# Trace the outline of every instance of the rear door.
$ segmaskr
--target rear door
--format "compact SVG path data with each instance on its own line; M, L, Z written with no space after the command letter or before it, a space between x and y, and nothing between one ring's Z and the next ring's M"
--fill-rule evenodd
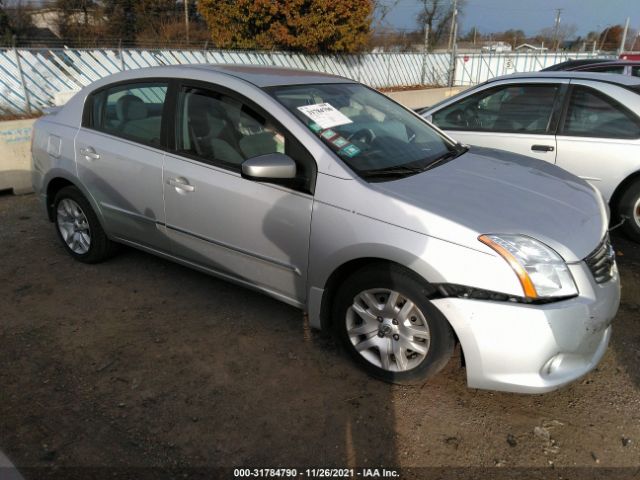
M457 140L466 144L501 149L555 163L556 147L555 132L560 113L561 99L569 81L540 79L533 82L506 82L484 88L443 107L432 113L432 122Z
M302 145L266 112L234 92L207 84L185 83L177 93L175 153L166 154L164 170L164 187L167 233L172 240L175 255L194 264L246 285L264 290L290 304L301 305L305 302L309 240L313 199L312 192L316 168L314 160ZM275 152L285 153L296 161L299 178L279 185L242 178L241 163L248 158Z
M637 112L640 105L640 95L616 85L594 81L573 79L557 136L558 151L557 164L563 168L589 181L601 191L608 201L618 185L631 174L640 171L640 116L627 106L635 105Z
M163 80L145 80L114 85L93 93L88 100L82 126L78 132L75 141L76 160L79 177L94 199L101 213L105 230L113 237L164 251L168 250L169 243L164 232L164 217L162 180L164 124L164 111L168 90L168 82Z

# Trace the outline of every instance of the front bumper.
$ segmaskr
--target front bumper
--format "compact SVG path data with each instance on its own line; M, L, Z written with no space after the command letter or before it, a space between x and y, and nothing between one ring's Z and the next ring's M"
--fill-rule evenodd
M585 263L569 265L580 292L578 297L548 304L536 305L455 298L447 298L431 300L449 320L460 341L465 358L468 387L524 393L542 393L554 390L575 380L595 368L605 353L611 334L611 322L618 309L620 298L620 287L618 271L614 265L613 279L603 284L596 284Z

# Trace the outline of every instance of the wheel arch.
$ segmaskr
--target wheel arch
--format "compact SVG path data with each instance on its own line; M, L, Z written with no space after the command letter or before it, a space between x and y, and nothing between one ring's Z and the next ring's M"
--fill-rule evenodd
M332 319L331 314L332 306L336 293L338 289L350 275L366 266L377 265L394 266L406 270L419 279L426 285L430 285L429 280L415 270L399 262L382 257L370 256L351 259L343 263L333 270L325 282L322 297L320 308L320 326L323 331L330 331ZM436 293L435 286L432 293Z
M618 206L621 198L624 194L627 189L636 182L640 182L640 169L628 175L616 188L610 198L609 204L611 209L612 214L612 218L617 217L619 212L618 211Z
M60 190L68 186L73 186L77 188L77 185L65 177L58 176L53 178L47 183L46 188L46 208L49 221L54 222L54 206L53 204L55 197Z
M102 227L104 228L104 224L101 210L92 195L88 192L77 178L65 170L56 169L50 171L44 181L43 180L46 208L48 218L52 223L54 220L54 215L53 204L57 193L63 188L70 186L77 188L87 200L95 212Z

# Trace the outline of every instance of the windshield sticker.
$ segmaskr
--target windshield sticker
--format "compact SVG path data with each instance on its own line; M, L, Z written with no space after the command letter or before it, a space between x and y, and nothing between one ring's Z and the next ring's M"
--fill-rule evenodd
M341 148L348 144L350 142L343 137L339 136L330 141L330 142L338 148Z
M359 154L361 151L359 148L352 144L351 144L339 151L339 154L341 154L350 158L351 158Z
M322 127L316 123L315 122L311 122L308 126L313 132L317 133L321 131L322 131Z
M337 135L338 134L334 131L330 129L328 129L321 133L321 136L327 140L328 140Z
M319 125L323 129L325 129L341 125L352 123L350 119L338 110L328 103L319 103L321 104L308 105L297 107L299 111Z

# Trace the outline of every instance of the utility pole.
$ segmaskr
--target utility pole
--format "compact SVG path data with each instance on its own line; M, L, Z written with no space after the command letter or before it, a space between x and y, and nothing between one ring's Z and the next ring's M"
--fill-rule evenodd
M430 28L428 23L425 23L424 42L423 53L422 74L421 76L422 80L422 84L425 85L426 83L426 77L428 48L429 42Z
M630 21L630 17L627 17L620 45L618 55L622 54L622 53L625 49L626 40Z
M454 42L455 42L455 27L457 19L457 0L453 0L453 9L451 21L449 40L448 45L448 49L451 50Z
M428 24L425 24L424 41L424 52L426 53L428 50L429 42L430 28Z
M457 8L457 0L454 0L450 36L449 40L450 58L450 69L448 82L448 86L452 87L455 80L456 59L457 31L457 17L458 13Z
M555 51L557 51L559 47L560 40L559 39L559 31L561 15L563 9L559 8L556 11L555 29L554 34L554 47Z
M188 45L190 40L189 35L189 9L188 0L183 0L184 4L185 21L185 25L186 39Z

